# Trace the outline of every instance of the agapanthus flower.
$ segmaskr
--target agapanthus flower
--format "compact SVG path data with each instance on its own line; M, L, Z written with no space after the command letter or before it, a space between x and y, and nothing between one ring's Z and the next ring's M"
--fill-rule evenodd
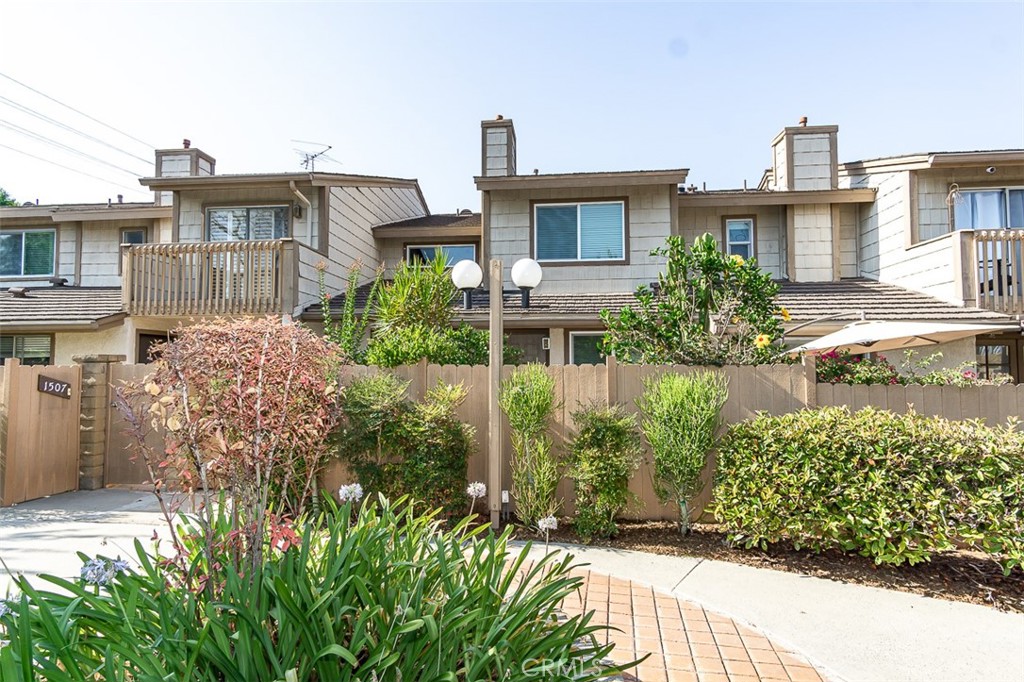
M538 520L537 524L539 530L546 532L557 530L558 526L557 518L552 515Z
M5 616L12 612L12 609L8 601L4 600L0 600L0 618Z
M354 484L344 485L339 488L338 495L342 503L349 502L357 502L361 500L364 494L362 486L358 483L352 483Z
M129 563L119 558L115 560L108 560L100 558L96 558L88 561L83 566L80 572L80 576L82 580L89 584L101 586L108 584L118 573L124 572L129 569Z
M467 488L466 493L470 498L477 499L485 497L487 493L486 485L482 482L471 482Z

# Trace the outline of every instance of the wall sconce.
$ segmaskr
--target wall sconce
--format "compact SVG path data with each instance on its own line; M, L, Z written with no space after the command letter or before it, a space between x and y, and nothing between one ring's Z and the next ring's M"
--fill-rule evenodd
M472 290L480 286L482 282L483 275L481 267L473 260L466 259L458 262L452 269L451 274L452 281L459 290L463 292L463 308L467 310L472 309Z
M301 218L303 214L303 207L298 204L293 204L292 211L293 217L297 219Z
M538 262L529 258L524 258L519 260L512 266L511 273L511 277L514 285L519 288L522 294L522 308L528 308L530 290L538 286L542 279L542 268Z

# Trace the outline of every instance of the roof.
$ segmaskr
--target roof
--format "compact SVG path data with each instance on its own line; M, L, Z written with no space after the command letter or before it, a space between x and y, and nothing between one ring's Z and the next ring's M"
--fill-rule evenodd
M28 327L51 328L77 327L82 328L93 328L124 316L121 289L117 287L47 287L27 288L27 298L16 298L7 290L0 290L0 325L5 329Z
M996 149L992 150L942 151L880 157L839 163L840 172L848 172L869 169L906 170L916 170L940 167L948 167L993 164L1008 164L1019 165L1024 164L1024 149Z
M217 174L213 175L187 176L144 177L139 179L140 184L155 189L185 188L213 185L284 183L292 181L316 186L325 185L418 185L418 181L414 179L383 176L313 172L285 172L275 173Z
M804 283L782 283L778 303L790 312L794 325L836 315L829 322L835 326L861 319L861 312L868 320L931 320L1015 323L1010 317L981 309L957 306L898 286L865 279L852 279L836 282ZM504 292L504 310L518 318L535 320L560 318L579 321L596 320L601 311L606 309L616 312L635 302L634 292L545 294L540 292L531 294L529 309L521 308L519 292ZM473 310L460 313L466 319L486 318L490 294L482 289L473 293ZM331 315L340 314L345 295L338 295L331 300ZM357 292L357 306L361 308L366 304L369 285L363 285ZM322 313L318 303L306 309L304 316L318 320Z
M0 221L8 222L12 220L33 218L44 220L48 218L54 222L86 220L133 220L172 217L172 206L158 206L152 202L139 202L80 204L56 204L0 207Z
M768 190L760 189L733 189L687 192L679 191L679 202L681 206L693 207L698 206L751 206L813 204L867 203L875 201L875 188L851 188L820 190Z
M683 168L675 169L619 171L609 172L584 172L503 176L478 176L474 178L477 188L481 190L492 189L513 190L520 189L570 188L630 186L666 184L679 184L684 182L690 170Z
M459 227L482 227L482 217L480 213L471 213L465 214L459 213L457 214L434 214L386 224L376 227L399 228L436 228Z

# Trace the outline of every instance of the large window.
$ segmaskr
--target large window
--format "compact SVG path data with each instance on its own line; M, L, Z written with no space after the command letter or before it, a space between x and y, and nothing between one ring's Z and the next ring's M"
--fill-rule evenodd
M745 217L741 218L724 218L726 250L727 254L740 256L745 260L754 257L755 253L754 246L755 225L753 217Z
M42 230L21 230L0 232L0 277L53 276L55 269L55 250L56 232L52 228Z
M0 335L0 365L10 358L17 358L27 365L42 365L51 364L52 354L52 337L48 335Z
M600 351L600 345L604 335L604 332L570 332L570 347L569 362L574 365L591 364L604 364L605 360Z
M989 188L985 189L960 190L958 199L954 202L954 224L956 229L988 230L1014 228L1024 228L1024 188Z
M537 204L534 208L535 241L534 249L537 261L608 261L623 260L625 256L625 204L622 200L613 202L581 203Z
M444 245L410 245L406 247L406 253L407 261L411 263L432 261L439 257L445 258L446 264L450 267L463 260L476 260L476 246L472 244L446 244Z
M255 206L253 207L228 207L207 209L207 238L211 241L233 241L279 239L289 236L288 224L291 210L289 206Z

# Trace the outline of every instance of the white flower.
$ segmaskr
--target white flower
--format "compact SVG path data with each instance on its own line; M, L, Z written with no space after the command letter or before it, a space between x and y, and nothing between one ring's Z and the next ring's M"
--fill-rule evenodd
M341 486L338 492L341 502L357 502L362 499L364 493L362 487L359 483Z
M12 610L9 604L6 600L0 600L0 619L13 611Z
M541 519L537 523L538 529L547 532L557 530L558 526L557 519L552 515Z
M467 487L466 494L473 499L477 499L485 497L487 493L486 485L482 482L473 482Z
M119 558L114 560L111 564L112 568L117 572L125 572L129 570L130 566L129 562L125 560Z

